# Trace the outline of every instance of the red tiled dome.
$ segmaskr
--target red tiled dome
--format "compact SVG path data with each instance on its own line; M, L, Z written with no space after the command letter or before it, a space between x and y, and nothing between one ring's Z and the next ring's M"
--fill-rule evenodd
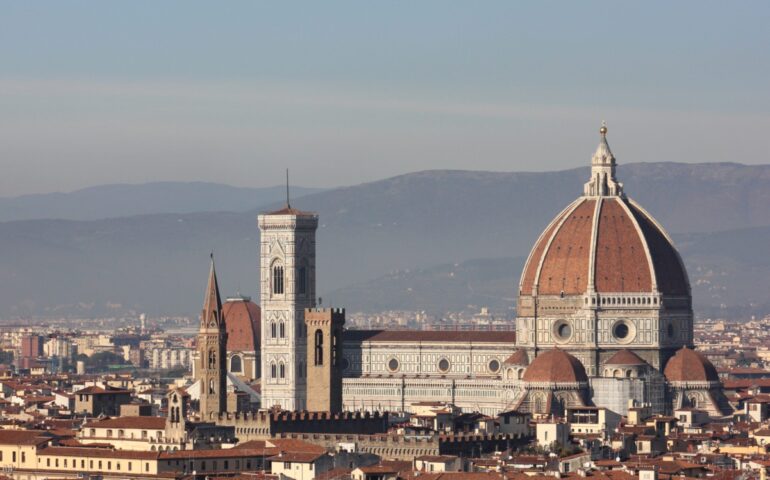
M617 352L605 362L605 365L613 365L636 366L640 366L647 365L647 362L646 362L633 352L626 349L624 349Z
M545 230L532 249L521 278L520 295L532 295L536 285L538 295L582 295L588 290L589 282L593 281L595 291L602 293L659 293L675 296L690 296L686 271L673 245L661 227L636 203L622 196L584 197L579 198L558 215Z
M694 350L684 347L676 352L676 353L667 363L664 370L664 374L667 380L671 382L716 382L720 381L716 368L713 365L704 355Z
M261 333L261 311L259 306L254 303L247 297L235 297L227 300L223 306L223 315L225 319L227 335L227 351L256 351L260 349Z
M583 382L587 382L588 378L584 367L580 361L575 357L563 350L557 348L542 352L536 357L525 371L523 377L523 381L532 382L567 383Z

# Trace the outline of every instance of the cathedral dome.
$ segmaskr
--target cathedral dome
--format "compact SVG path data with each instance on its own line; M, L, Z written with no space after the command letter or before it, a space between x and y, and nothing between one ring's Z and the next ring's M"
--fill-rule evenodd
M228 298L223 307L223 315L225 319L227 334L227 352L242 351L257 351L260 349L261 333L261 312L260 307L251 301L249 297L236 296L238 297Z
M575 357L563 350L557 348L544 351L537 356L527 368L522 379L527 382L568 383L574 383L587 382L588 380L585 369L581 362Z
M720 380L716 369L712 363L701 353L686 347L684 347L676 352L676 353L667 363L664 370L664 374L667 380L671 382L719 382Z
M622 184L615 179L615 159L606 140L606 127L602 127L600 144L592 160L592 178L585 186L584 194L566 208L548 225L531 250L520 281L520 296L550 295L569 296L581 295L591 292L621 294L633 293L683 297L689 297L690 289L685 268L669 237L660 225L642 208L624 195ZM649 298L638 297L631 301L650 302Z

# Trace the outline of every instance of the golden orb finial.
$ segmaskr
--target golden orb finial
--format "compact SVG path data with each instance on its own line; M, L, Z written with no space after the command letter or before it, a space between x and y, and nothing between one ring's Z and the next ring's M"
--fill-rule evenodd
M604 136L607 134L607 130L606 122L602 120L602 124L600 130L599 130L601 135Z

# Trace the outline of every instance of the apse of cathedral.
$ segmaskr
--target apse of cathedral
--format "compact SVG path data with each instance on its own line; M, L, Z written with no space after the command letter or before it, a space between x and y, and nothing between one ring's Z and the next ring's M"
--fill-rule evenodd
M315 282L317 214L291 208L288 199L284 209L260 215L260 307L244 297L229 300L219 309L225 328L211 328L212 314L205 311L199 339L208 349L222 347L213 357L221 360L213 369L203 362L212 356L199 349L194 376L205 385L221 385L212 376L227 376L230 390L240 381L261 379L261 409L346 411L406 411L423 402L450 403L465 411L494 415L513 410L540 415L562 415L568 407L605 407L613 416L627 415L630 407L646 408L653 413L669 413L678 407L696 407L717 418L731 413L715 369L708 359L693 349L693 315L691 289L684 264L666 231L653 217L627 195L617 175L617 163L607 140L607 126L601 125L598 147L591 158L591 172L582 194L555 216L536 241L526 261L518 287L516 332L483 332L344 330L344 309L316 309ZM209 399L201 402L203 418L224 411L221 396L209 393ZM211 305L211 280L205 305Z

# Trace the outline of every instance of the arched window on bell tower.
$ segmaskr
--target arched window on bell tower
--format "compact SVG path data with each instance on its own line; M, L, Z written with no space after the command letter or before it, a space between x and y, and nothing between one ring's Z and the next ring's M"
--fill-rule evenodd
M209 350L208 361L208 368L211 369L216 369L216 352L213 348Z
M278 295L284 294L284 267L280 264L275 264L272 269L272 284L273 294Z
M323 365L323 333L321 329L316 329L314 337L315 337L315 341L314 350L315 348L314 363L316 365Z

